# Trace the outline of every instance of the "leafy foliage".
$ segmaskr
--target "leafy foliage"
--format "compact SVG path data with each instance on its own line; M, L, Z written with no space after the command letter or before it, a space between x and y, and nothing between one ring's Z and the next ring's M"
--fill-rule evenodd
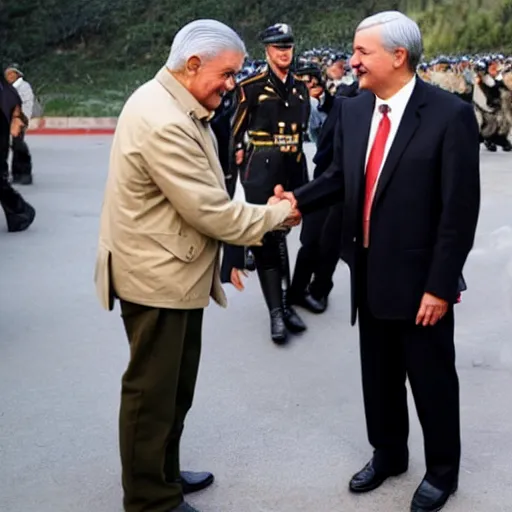
M62 105L79 103L78 97L83 97L86 105L90 98L105 97L105 102L111 101L105 91L116 91L122 98L156 71L165 61L173 36L180 27L191 20L205 17L219 19L234 27L244 38L252 57L261 57L263 49L258 42L258 34L265 27L276 22L290 22L296 35L299 50L319 46L350 47L354 28L362 18L379 10L399 9L415 18L423 31L426 54L490 51L512 51L512 0L344 0L340 1L282 0L234 0L222 2L215 0L0 0L0 59L2 66L15 60L25 68L33 85L49 106L56 103Z

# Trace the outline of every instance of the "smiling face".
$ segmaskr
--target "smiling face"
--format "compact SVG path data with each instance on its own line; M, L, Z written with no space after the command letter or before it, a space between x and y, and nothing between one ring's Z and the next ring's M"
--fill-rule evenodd
M191 94L196 98L198 102L208 110L212 111L217 109L220 105L223 97L225 93L234 89L236 84L235 79L236 74L241 70L245 57L244 53L226 49L213 58L203 62L199 57L193 56L187 62L185 69L181 74L184 84Z
M353 51L350 63L358 78L360 88L370 90L380 97L385 99L401 88L404 75L413 76L407 66L407 51L403 48L398 48L393 51L389 51L383 46L381 34L381 26L376 26L355 32Z
M278 46L268 45L266 49L267 55L267 60L271 66L278 69L282 71L287 71L290 67L292 62L293 56L293 44L285 45Z

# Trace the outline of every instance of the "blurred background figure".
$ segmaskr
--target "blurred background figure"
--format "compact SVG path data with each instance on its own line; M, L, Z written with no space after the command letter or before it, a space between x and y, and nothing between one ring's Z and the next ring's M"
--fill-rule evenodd
M24 75L18 64L12 64L5 69L5 80L14 87L20 96L22 103L21 107L23 119L23 127L18 136L12 138L12 148L13 154L11 171L13 183L25 185L29 185L33 183L32 172L32 161L30 152L27 144L25 140L25 133L28 127L29 122L33 114L34 104L34 94L31 85L24 79Z
M17 137L23 128L24 124L21 108L21 100L16 90L0 74L0 203L4 211L9 232L16 232L26 230L34 220L35 214L34 208L24 200L22 196L10 185L8 178L8 158L10 137Z

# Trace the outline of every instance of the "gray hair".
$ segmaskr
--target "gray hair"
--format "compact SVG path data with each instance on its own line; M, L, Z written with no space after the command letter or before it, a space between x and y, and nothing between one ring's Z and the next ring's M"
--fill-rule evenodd
M376 26L382 26L381 32L383 45L386 50L391 52L398 48L405 48L408 53L408 64L411 71L415 71L421 59L423 51L422 34L416 22L402 13L397 11L384 11L371 16L363 20L356 29L358 31Z
M216 56L223 51L228 50L238 51L246 56L246 49L244 44L239 35L232 29L219 21L208 19L194 21L184 26L176 35L173 41L168 59L166 65L171 71L178 71L182 69L190 57L196 56L204 60L208 60Z

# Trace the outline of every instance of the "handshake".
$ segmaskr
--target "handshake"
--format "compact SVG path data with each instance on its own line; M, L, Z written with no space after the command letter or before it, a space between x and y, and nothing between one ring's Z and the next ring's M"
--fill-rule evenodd
M283 228L287 228L297 226L301 221L301 214L297 207L297 200L292 192L286 192L281 185L277 185L274 189L274 195L269 198L267 202L268 205L273 205L278 203L283 200L286 200L290 202L292 208L289 215L281 225Z

